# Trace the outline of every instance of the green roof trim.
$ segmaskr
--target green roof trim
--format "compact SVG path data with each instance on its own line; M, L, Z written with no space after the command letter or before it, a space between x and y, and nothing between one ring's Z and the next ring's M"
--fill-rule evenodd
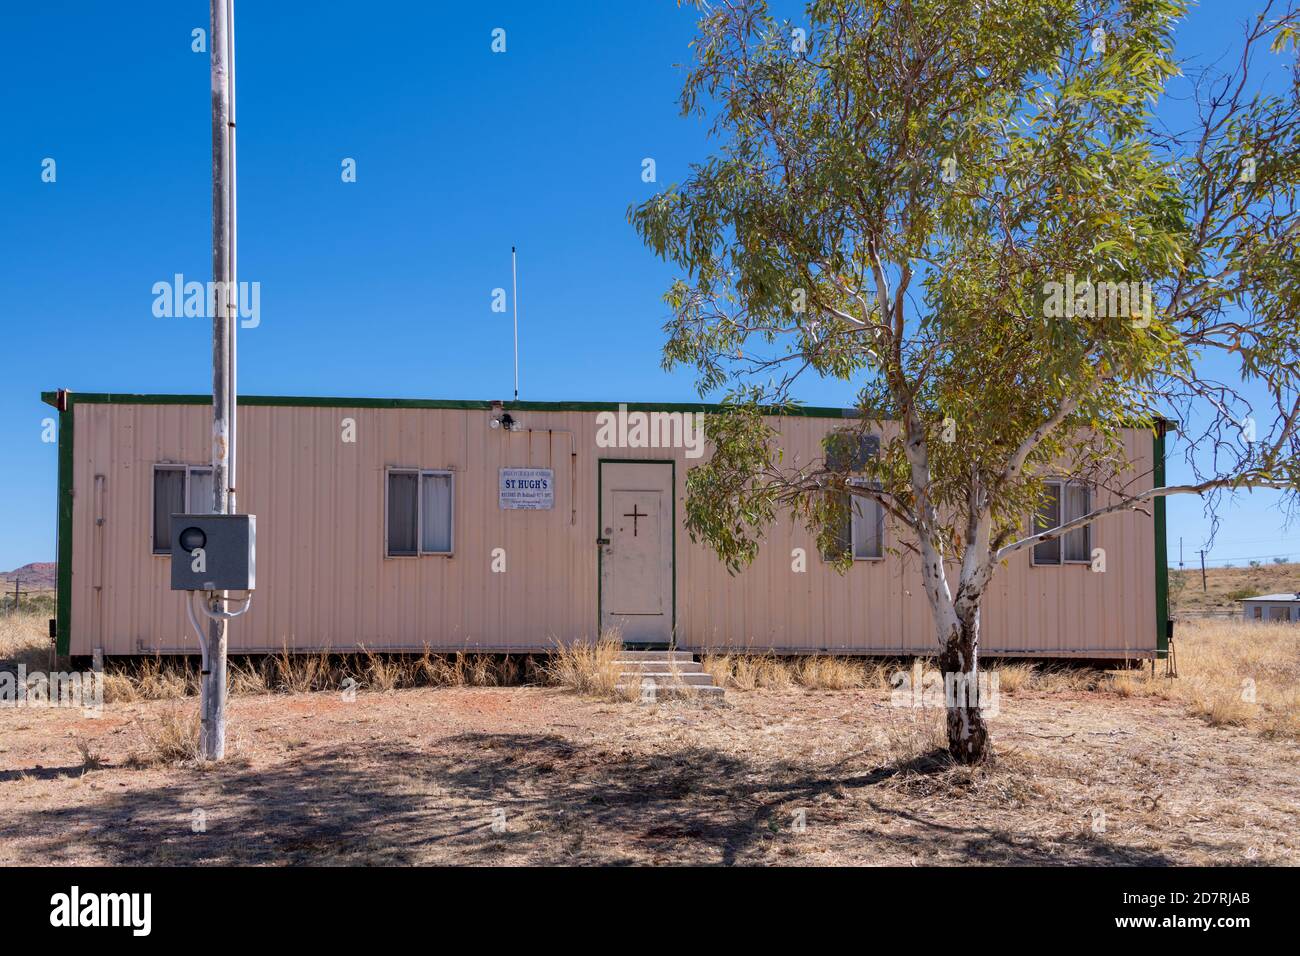
M238 395L238 405L289 407L492 410L494 401L480 400ZM506 411L567 412L588 412L617 411L622 404L630 411L655 412L689 412L722 413L729 407L720 403L567 401L504 401L500 402ZM212 397L205 394L83 393L67 391L69 404L211 405ZM858 419L861 413L855 408L796 405L787 410L771 413L780 416L837 419ZM1167 429L1177 430L1178 422L1158 418L1153 420L1135 420L1125 423L1123 427L1156 430L1163 424ZM41 392L42 402L56 407L57 392Z
M491 410L494 402L486 400L467 400L239 395L238 404L250 406L355 408L431 409ZM623 404L630 411L667 411L719 413L727 407L717 403L666 403L578 401L566 402L502 401L503 409L510 411L600 412L615 411ZM205 405L211 405L211 395L175 394L87 393L67 392L69 400L78 404ZM822 418L857 418L857 410L816 406L796 406L779 414L792 416ZM56 392L41 392L41 398L46 404L55 405Z
M73 525L74 415L70 403L64 410L60 410L57 427L57 447L58 451L57 484L56 553L57 557L55 626L56 654L66 656L70 653L73 553L72 530ZM57 408L57 401L51 401L52 405Z

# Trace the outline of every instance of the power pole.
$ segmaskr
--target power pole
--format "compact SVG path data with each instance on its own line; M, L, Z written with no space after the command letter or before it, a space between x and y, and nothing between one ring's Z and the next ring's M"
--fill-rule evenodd
M1203 587L1203 592L1207 592L1207 584L1205 564L1205 552L1202 548L1200 552Z
M233 96L233 0L210 0L210 49L212 113L212 273L215 286L212 349L213 397L212 458L214 513L231 513L234 476L231 467L234 437L233 368L235 326L231 313L238 296L234 264L234 156L235 150ZM206 667L201 676L201 752L205 760L219 760L224 756L227 682L227 625L225 619L209 618ZM220 592L222 610L228 593Z
M1180 571L1184 569L1183 554L1183 539L1180 535L1179 544L1179 567Z

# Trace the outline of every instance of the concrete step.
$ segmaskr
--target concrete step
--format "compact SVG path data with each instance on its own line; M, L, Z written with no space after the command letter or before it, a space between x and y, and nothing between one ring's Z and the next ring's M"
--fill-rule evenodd
M621 673L619 679L620 683L643 683L648 680L652 680L657 686L668 686L678 684L685 684L694 686L709 685L713 684L712 676L703 672L675 672L664 670L649 671L644 669L637 671L625 671Z
M694 660L694 655L690 652L675 650L636 650L626 648L620 651L620 660L640 660L647 661L651 660L660 661L674 660L689 661Z
M683 673L703 673L703 666L698 662L690 660L654 661L620 659L614 662L623 672L668 672L677 671Z
M656 700L673 699L690 699L721 700L725 694L724 689L713 685L669 685L657 684L654 693ZM639 684L619 684L617 690L621 693L625 693L638 698L643 693Z

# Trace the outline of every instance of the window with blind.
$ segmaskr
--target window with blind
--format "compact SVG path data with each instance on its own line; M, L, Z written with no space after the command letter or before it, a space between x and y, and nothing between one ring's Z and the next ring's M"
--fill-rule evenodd
M1091 494L1088 485L1076 482L1051 481L1046 483L1046 499L1031 524L1033 534L1049 531L1084 516L1091 511ZM1034 546L1032 563L1037 566L1053 566L1072 563L1091 564L1091 525L1084 525L1061 536Z
M454 513L454 476L452 472L411 469L389 469L387 477L386 513L387 556L417 556L423 554L450 555L453 551Z
M823 554L829 561L839 555L851 555L853 560L874 560L883 558L884 525L884 508L877 500L863 495L837 492L846 498L846 521L837 531L834 554ZM854 473L866 470L868 462L879 456L880 444L879 436L854 432L835 432L824 439L827 471ZM879 483L863 477L849 477L846 482L850 486L880 488Z
M877 500L859 495L850 495L850 522L849 537L854 560L868 560L883 558L884 516L883 506ZM874 483L870 485L860 480L856 480L849 483L865 487L878 487Z
M170 519L173 514L196 514L211 513L213 509L212 467L180 464L156 464L153 471L153 520L152 551L156 554L170 554Z

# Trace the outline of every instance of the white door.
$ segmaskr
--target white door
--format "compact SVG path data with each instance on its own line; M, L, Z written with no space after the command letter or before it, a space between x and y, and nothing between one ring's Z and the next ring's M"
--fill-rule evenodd
M673 470L671 462L655 463L602 462L601 467L600 531L601 543L601 631L616 629L624 642L670 644L673 630Z

